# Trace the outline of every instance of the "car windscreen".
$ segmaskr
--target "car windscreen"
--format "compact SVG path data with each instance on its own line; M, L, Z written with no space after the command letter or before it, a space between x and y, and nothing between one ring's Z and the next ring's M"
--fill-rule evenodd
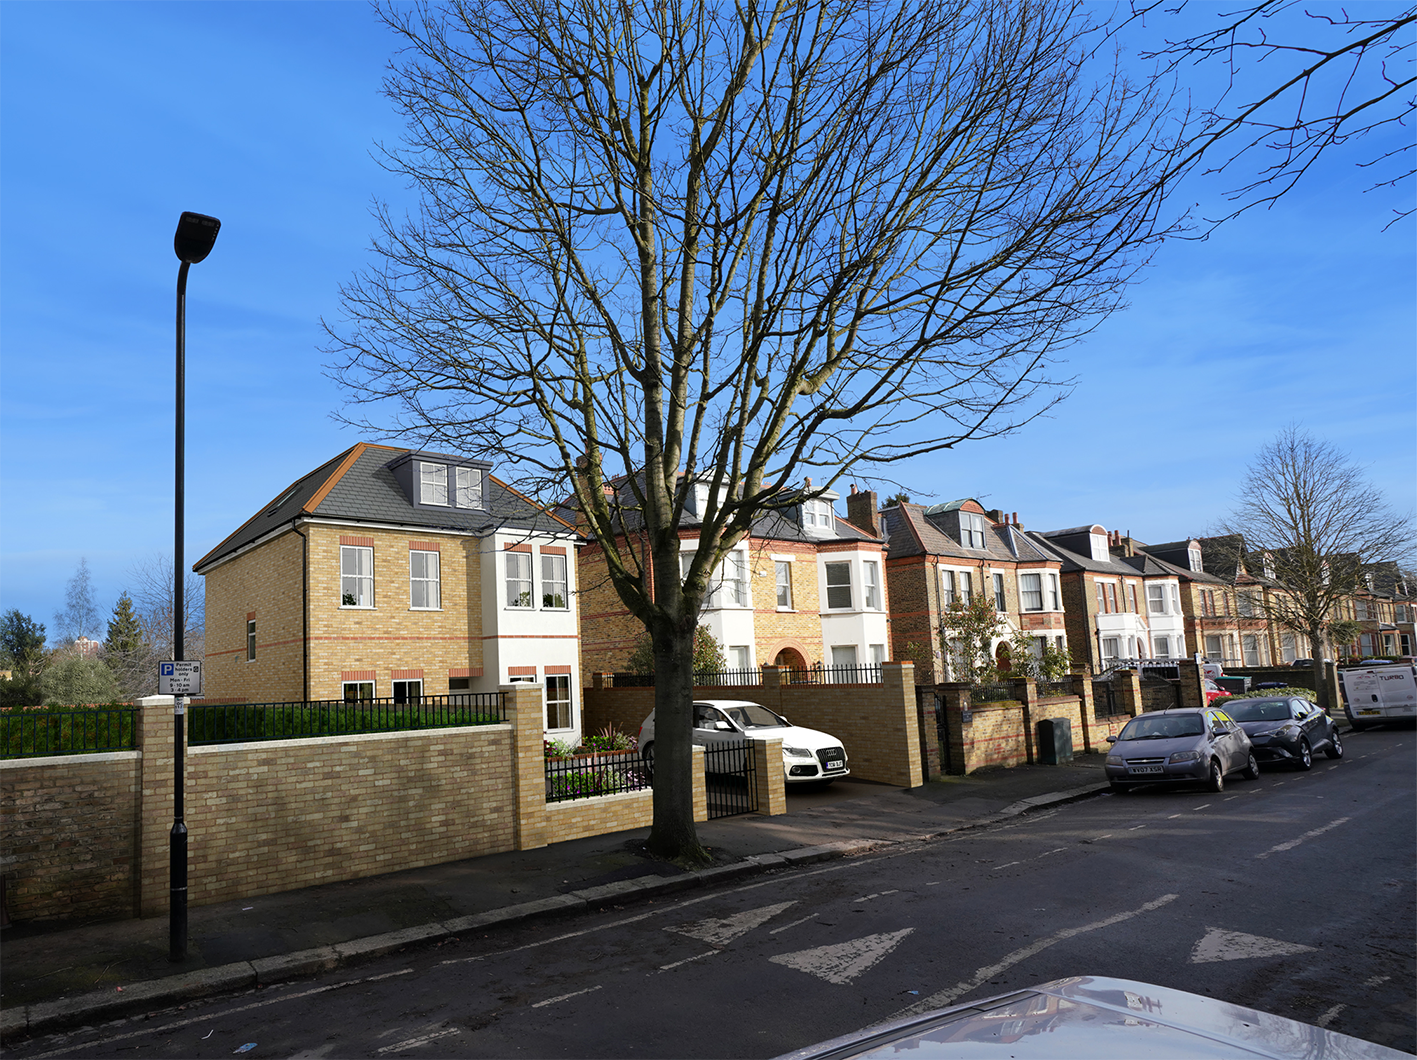
M1142 715L1128 723L1119 735L1119 740L1167 739L1200 736L1205 732L1201 714L1158 715Z
M739 727L745 729L779 727L786 725L785 720L766 707L751 703L730 704L721 708Z
M1236 722L1274 721L1290 719L1290 709L1287 700L1232 700L1225 704L1225 709Z

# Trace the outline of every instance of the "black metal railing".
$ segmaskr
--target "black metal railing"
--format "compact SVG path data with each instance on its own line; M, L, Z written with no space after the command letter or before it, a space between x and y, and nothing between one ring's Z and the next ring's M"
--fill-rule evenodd
M705 748L705 790L709 820L753 812L757 809L754 745L749 739L712 744Z
M115 705L106 707L74 708L14 707L0 709L0 758L15 758L83 754L136 749L138 711L136 707Z
M652 788L651 770L636 752L598 752L563 758L548 758L545 763L546 801L550 803L602 796Z
M862 666L823 666L783 671L782 677L784 682L796 684L878 684L882 682L882 668L878 665L866 665Z
M458 693L397 701L391 698L231 704L193 704L188 708L188 743L198 745L345 735L493 724L506 721L505 700L501 692L483 693Z
M1120 700L1110 680L1093 681L1093 693L1094 717L1099 718L1116 716L1124 713L1121 707Z
M1073 681L1067 678L1058 680L1036 680L1035 685L1037 695L1041 697L1048 696L1067 696L1076 694Z
M981 684L971 686L969 692L971 704L1011 700L1015 699L1011 686L1007 684L995 683L997 684Z

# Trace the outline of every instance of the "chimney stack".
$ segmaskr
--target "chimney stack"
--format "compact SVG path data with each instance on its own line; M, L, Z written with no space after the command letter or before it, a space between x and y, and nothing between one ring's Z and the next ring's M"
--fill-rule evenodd
M883 536L878 508L877 495L873 490L857 491L854 483L847 498L847 518L849 522L861 529L877 537Z

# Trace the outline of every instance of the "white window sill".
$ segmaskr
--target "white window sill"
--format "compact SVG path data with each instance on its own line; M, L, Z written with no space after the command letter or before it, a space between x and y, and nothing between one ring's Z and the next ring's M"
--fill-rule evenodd
M440 612L444 610L442 607L418 607L410 606L407 611L414 612Z
M372 611L378 609L373 605L345 605L341 604L339 609L344 610L352 610Z

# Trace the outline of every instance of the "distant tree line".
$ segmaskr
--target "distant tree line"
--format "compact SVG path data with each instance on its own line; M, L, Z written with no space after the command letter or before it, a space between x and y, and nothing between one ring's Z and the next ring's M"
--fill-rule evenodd
M130 586L121 592L105 627L96 602L87 561L83 558L65 590L64 602L53 618L55 644L48 644L45 625L14 608L0 616L0 706L64 706L131 702L157 692L158 662L173 657L173 601L171 560L156 556L130 571ZM188 572L184 592L185 629L184 657L200 659L204 653L204 596L201 581Z

